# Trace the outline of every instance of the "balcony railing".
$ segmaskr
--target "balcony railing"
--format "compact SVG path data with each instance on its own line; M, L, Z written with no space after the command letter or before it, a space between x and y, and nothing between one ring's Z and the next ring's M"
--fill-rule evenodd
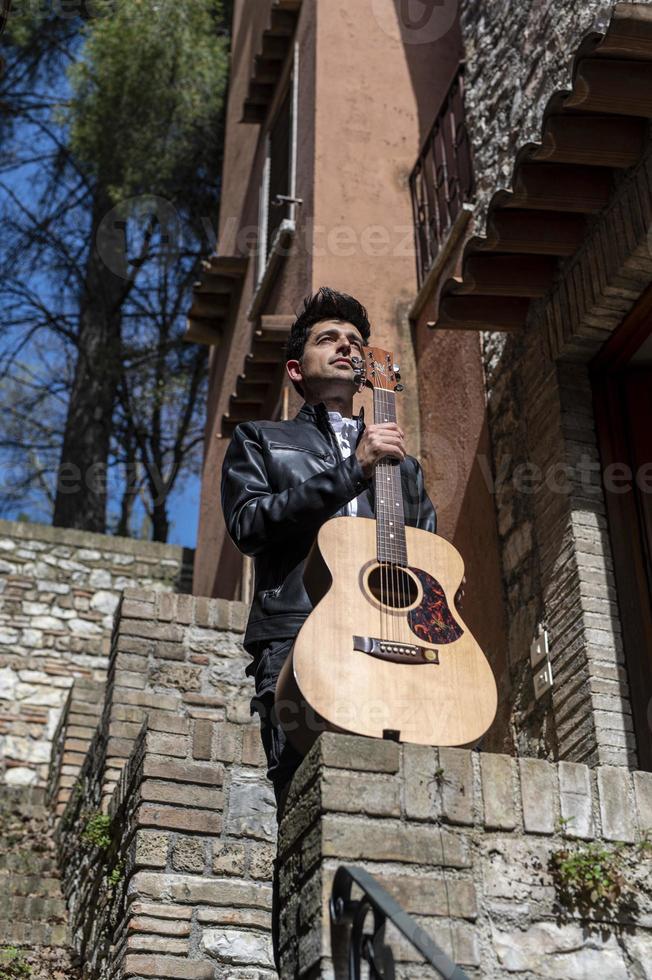
M410 177L410 181L415 227L418 285L422 285L455 220L466 203L472 200L475 188L470 140L465 122L463 66L460 66L442 105Z

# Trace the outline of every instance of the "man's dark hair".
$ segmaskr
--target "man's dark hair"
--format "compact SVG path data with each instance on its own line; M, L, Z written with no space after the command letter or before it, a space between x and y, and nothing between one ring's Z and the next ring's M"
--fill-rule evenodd
M304 299L304 308L293 324L285 349L286 360L300 360L303 354L309 331L317 323L327 320L342 320L350 323L358 329L366 346L368 342L371 330L366 309L357 299L324 286L319 289L317 293Z

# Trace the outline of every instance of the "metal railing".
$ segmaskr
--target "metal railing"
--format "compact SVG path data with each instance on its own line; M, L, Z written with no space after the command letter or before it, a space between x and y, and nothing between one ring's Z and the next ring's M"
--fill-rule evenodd
M361 980L362 962L368 964L370 980L394 980L394 960L391 948L384 944L384 932L388 919L436 971L436 975L447 980L468 980L467 974L458 966L449 957L381 885L366 871L357 867L340 866L335 874L330 901L332 948L334 961L342 965L347 962L349 980ZM350 899L353 884L362 890L362 897L357 900ZM373 916L373 932L365 931L365 924L370 912Z
M411 174L410 183L415 229L418 285L421 286L463 205L471 201L475 190L471 145L465 121L463 64L461 65L447 93Z

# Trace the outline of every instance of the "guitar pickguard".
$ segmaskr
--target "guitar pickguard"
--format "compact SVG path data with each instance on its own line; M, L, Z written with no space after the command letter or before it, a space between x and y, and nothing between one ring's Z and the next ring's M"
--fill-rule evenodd
M419 639L425 642L442 645L454 642L460 638L464 632L452 615L449 608L445 593L439 582L426 572L419 568L411 567L410 571L419 579L423 588L423 600L419 606L408 613L408 622L411 629Z

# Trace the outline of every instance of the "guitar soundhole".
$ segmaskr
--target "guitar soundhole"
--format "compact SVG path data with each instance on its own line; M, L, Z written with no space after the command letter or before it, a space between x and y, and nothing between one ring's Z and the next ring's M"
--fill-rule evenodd
M398 609L410 607L416 602L419 593L416 580L404 569L398 566L389 564L383 564L375 567L368 576L368 587L375 599L383 605Z

